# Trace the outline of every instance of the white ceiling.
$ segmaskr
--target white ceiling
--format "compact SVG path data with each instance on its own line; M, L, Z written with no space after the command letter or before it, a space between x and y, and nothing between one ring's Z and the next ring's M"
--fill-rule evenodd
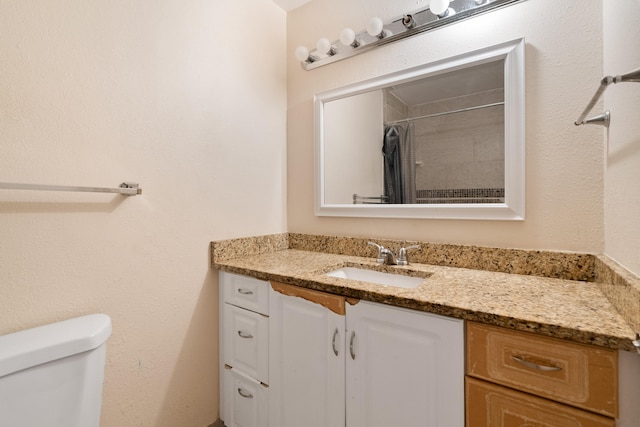
M301 6L311 1L312 0L273 0L273 2L287 12L288 12Z

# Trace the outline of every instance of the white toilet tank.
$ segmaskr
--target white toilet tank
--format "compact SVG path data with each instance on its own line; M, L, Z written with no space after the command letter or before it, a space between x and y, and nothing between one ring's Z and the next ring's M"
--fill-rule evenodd
M106 348L105 343L112 330L110 317L104 314L93 314L0 336L0 427L99 427Z

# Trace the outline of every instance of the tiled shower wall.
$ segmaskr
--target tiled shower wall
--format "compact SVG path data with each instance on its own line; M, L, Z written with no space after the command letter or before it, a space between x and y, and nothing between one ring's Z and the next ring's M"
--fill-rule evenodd
M413 121L416 144L416 187L420 198L421 192L440 190L492 190L494 195L504 189L504 106L496 106ZM385 97L385 121L390 121L444 112L503 101L504 95L502 88L410 107L388 93Z

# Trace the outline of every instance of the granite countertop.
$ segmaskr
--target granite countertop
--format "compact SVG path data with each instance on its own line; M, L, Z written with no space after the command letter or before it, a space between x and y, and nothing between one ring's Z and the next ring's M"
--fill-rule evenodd
M603 293L597 283L592 282L416 263L405 266L379 266L373 258L294 249L284 249L264 253L250 254L228 259L213 259L212 266L220 270L361 299L505 327L607 348L635 351L633 344L635 333ZM426 278L423 284L414 289L399 288L325 276L325 273L344 266L358 266Z

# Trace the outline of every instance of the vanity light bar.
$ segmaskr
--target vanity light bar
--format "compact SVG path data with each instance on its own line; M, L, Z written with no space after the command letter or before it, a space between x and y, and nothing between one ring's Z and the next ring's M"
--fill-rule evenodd
M341 32L339 40L332 43L326 38L322 38L317 42L316 49L309 51L305 46L299 46L295 52L295 56L301 63L303 69L310 70L357 55L381 46L453 23L506 6L521 2L526 0L431 0L429 8L422 9L395 19L385 25L380 18L372 18L367 25L367 29L357 33L347 27Z

